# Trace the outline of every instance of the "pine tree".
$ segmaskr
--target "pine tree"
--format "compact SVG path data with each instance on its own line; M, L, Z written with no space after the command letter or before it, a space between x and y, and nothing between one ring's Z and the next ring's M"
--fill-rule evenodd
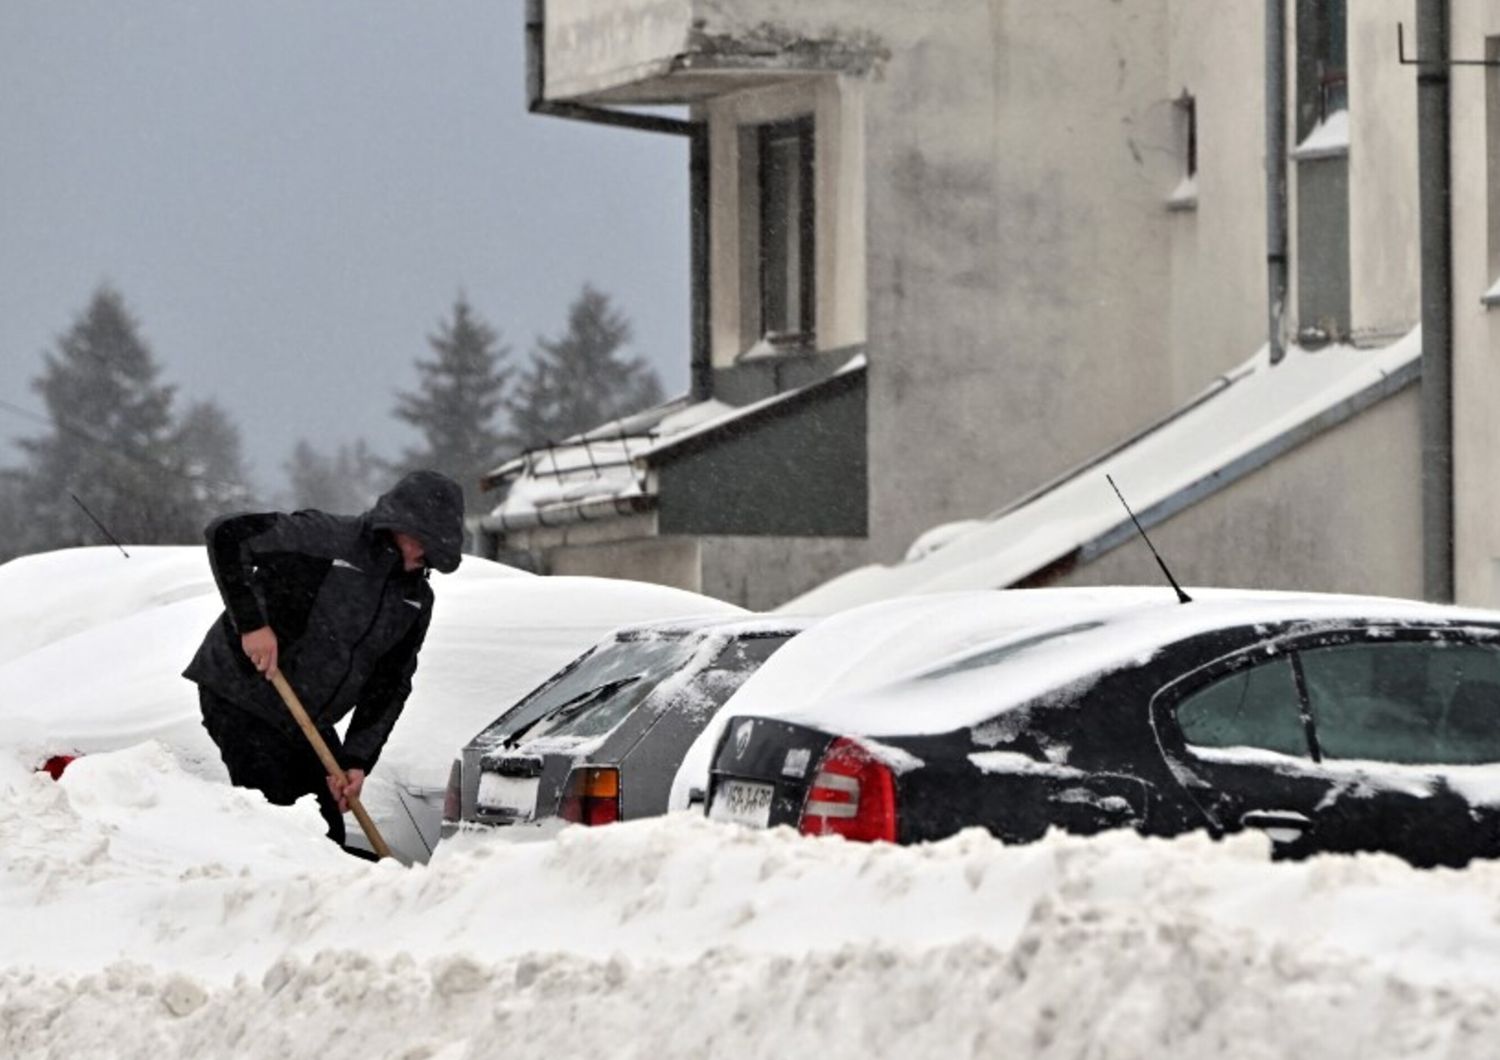
M304 439L298 442L285 466L291 493L289 507L293 509L312 508L340 514L358 514L372 507L381 490L381 482L386 476L384 465L370 450L363 440L340 445L332 457L325 455Z
M632 339L632 326L622 312L612 306L610 297L586 283L569 310L567 331L555 339L541 338L510 402L514 444L527 448L557 441L659 403L663 398L661 383L653 368L643 358L622 356L620 352Z
M451 320L440 322L438 333L427 338L436 357L415 362L420 376L416 392L399 392L394 414L417 429L423 437L423 446L405 451L393 470L402 471L428 467L445 473L463 485L467 512L476 513L480 506L479 478L497 463L505 450L506 437L496 425L496 416L504 406L512 370L503 364L511 349L500 342L499 334L476 315L462 294L455 301Z
M175 436L177 445L185 456L187 471L193 481L196 498L206 511L217 512L245 509L254 506L254 493L244 466L240 432L223 408L215 401L205 400L190 405Z
M44 401L53 426L50 434L20 442L27 457L20 493L28 516L28 550L103 543L104 537L80 506L85 506L112 535L125 543L186 543L199 541L208 510L172 419L173 387L158 382L159 368L118 292L102 286L69 331L57 339L56 350L45 355L45 370L32 384Z

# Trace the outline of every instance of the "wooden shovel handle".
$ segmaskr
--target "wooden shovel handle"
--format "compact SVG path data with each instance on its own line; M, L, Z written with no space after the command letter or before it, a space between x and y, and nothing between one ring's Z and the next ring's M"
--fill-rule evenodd
M271 675L271 680L330 776L336 777L343 783L347 783L346 775L315 726L300 700L283 675L278 671ZM375 854L380 858L394 856L357 796L347 796L349 807L368 839Z

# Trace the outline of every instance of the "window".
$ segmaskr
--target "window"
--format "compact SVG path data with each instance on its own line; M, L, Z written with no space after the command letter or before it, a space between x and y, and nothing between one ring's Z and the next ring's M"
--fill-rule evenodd
M814 331L814 141L811 117L759 126L758 153L760 276L760 332L770 342L805 344Z
M1299 757L1309 757L1296 682L1289 660L1284 657L1235 672L1185 697L1177 706L1176 718L1187 744L1210 748L1247 747Z
M545 734L579 736L598 735L612 728L665 677L687 663L697 645L681 638L664 635L631 637L599 646L568 669L521 700L481 734L477 741L490 746L509 744Z
M1182 164L1182 175L1178 185L1172 192L1166 202L1170 210L1191 210L1197 207L1197 193L1198 132L1196 98L1185 89L1173 103L1175 111L1179 158Z
M1297 104L1296 129L1298 141L1302 141L1331 116L1348 109L1347 46L1347 0L1299 0L1297 14Z
M1473 764L1500 761L1500 650L1490 646L1435 641L1366 643L1314 649L1300 653L1319 744L1326 759L1359 759L1411 764Z
M1298 0L1296 11L1296 147L1291 156L1296 160L1297 217L1296 258L1298 339L1311 347L1349 337L1351 326L1349 183L1349 103L1347 73L1347 0Z

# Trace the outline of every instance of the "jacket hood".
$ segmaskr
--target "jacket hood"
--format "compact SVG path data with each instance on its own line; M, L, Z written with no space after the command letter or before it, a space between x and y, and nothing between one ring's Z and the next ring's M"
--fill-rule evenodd
M409 533L422 542L427 565L443 573L451 573L459 566L464 532L464 499L461 487L449 477L435 471L419 470L406 475L393 487L379 498L367 517L372 528Z

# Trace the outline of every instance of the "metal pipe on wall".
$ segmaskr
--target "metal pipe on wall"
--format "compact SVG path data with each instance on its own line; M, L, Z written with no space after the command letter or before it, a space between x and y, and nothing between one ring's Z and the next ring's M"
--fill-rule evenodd
M1265 0L1265 158L1267 203L1268 333L1270 364L1278 364L1285 356L1285 317L1288 287L1287 122L1287 72L1285 0Z
M1455 597L1454 560L1454 499L1453 466L1451 152L1449 68L1449 10L1447 0L1417 0L1417 101L1421 282L1422 374L1423 585L1426 599L1450 603Z

